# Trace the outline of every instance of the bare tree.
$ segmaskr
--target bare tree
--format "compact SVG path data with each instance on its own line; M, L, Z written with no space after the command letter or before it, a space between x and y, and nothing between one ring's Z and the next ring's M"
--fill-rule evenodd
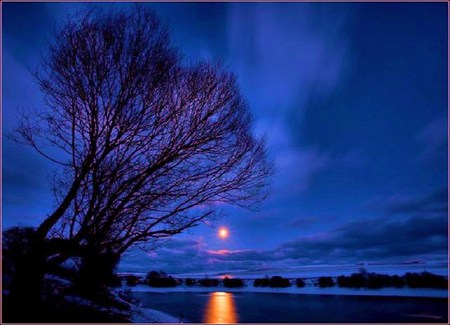
M210 218L222 203L249 207L264 198L267 175L271 174L272 166L266 158L264 141L253 136L251 132L251 119L248 108L241 95L234 76L219 66L206 63L183 65L177 50L171 47L167 31L151 11L140 6L131 11L85 14L71 19L60 32L36 76L49 108L33 117L22 116L18 131L22 140L59 166L54 185L57 207L36 230L40 238L58 238L103 252L111 252L119 256L132 245L142 245L179 233L206 218Z

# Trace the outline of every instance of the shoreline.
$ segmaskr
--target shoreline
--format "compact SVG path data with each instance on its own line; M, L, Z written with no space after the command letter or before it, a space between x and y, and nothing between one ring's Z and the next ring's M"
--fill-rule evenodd
M178 318L162 311L150 308L137 306L132 309L132 315L130 319L132 323L181 323L182 321Z
M219 286L215 287L190 287L181 285L173 288L157 288L146 285L139 284L134 287L123 286L122 289L129 290L133 293L205 293L218 292L241 293L266 293L287 294L310 295L331 295L354 296L392 297L429 298L448 298L448 291L444 289L402 288L391 288L371 289L363 288L359 289L334 287L327 288L323 288L312 286L308 286L301 288L296 287L280 288L265 288L248 286L241 288L227 288Z

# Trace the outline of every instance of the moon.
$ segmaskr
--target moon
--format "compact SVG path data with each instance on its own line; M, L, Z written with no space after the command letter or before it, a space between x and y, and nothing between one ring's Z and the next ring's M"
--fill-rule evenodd
M219 238L224 239L228 238L229 234L229 232L227 228L225 227L221 227L220 229L219 227L218 236Z

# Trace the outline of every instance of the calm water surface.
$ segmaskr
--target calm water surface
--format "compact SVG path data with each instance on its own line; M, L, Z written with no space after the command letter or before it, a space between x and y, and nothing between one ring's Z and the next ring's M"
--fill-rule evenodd
M134 296L142 301L142 306L162 311L177 317L186 322L227 323L262 323L279 322L283 323L296 322L425 322L447 322L447 299L443 298L382 297L327 295L313 295L258 293L228 293L224 292L202 293L183 292L171 293L134 292Z

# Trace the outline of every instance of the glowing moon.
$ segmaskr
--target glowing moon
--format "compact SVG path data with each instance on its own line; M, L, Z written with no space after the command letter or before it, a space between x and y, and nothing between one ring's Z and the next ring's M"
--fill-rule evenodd
M226 239L229 235L229 232L227 228L223 227L221 227L218 232L218 237L222 239Z

